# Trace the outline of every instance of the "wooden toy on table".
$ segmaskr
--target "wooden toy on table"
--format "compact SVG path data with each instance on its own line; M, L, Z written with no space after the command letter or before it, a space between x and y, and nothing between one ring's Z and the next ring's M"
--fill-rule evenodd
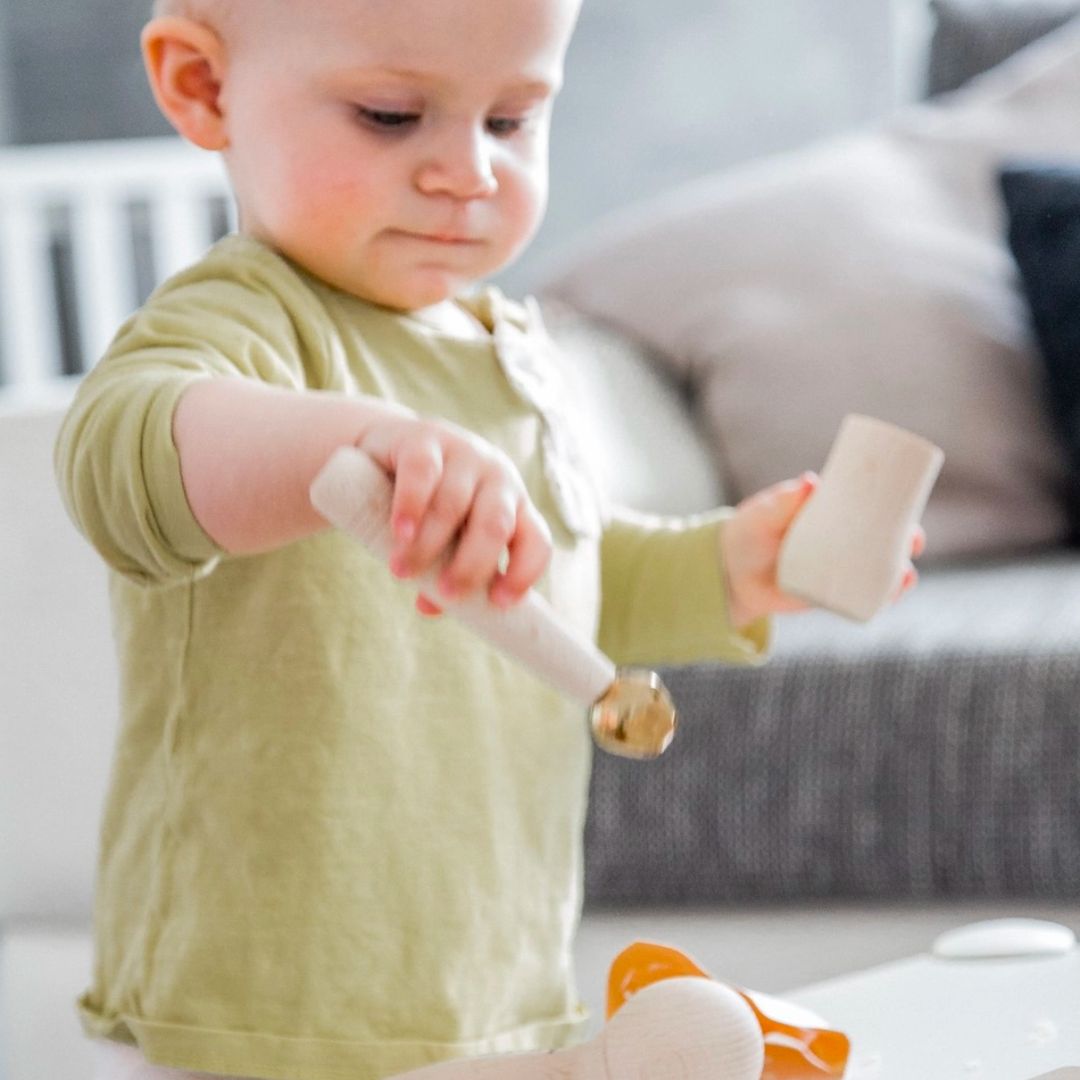
M850 1040L841 1032L827 1027L824 1021L795 1006L748 990L732 988L750 1009L763 1041L764 1058L759 1080L836 1080L844 1075L850 1054ZM638 941L624 949L613 961L609 974L607 994L607 1014L610 1019L633 1003L642 992L667 980L690 977L711 980L711 976L688 956L675 948L650 942Z
M780 551L778 578L781 589L808 602L858 621L867 621L891 600L899 587L909 551L913 526L918 522L944 459L942 451L924 438L880 420L851 413L844 420L821 473L820 484L788 530Z
M665 687L655 673L641 669L619 669L590 641L570 629L539 594L532 590L515 606L505 610L494 607L481 594L450 602L440 597L436 585L441 567L437 566L417 579L419 590L498 649L522 663L545 682L588 708L595 743L611 753L633 758L656 758L670 743L676 727L676 712ZM375 556L388 560L393 543L390 522L393 485L386 472L368 455L353 447L342 447L333 454L311 484L311 503L329 522L363 543Z
M764 1056L762 1033L750 1005L733 990L711 980L686 977L661 981L635 995L604 1027L592 1041L565 1050L464 1060L440 1064L403 1074L394 1080L761 1080Z

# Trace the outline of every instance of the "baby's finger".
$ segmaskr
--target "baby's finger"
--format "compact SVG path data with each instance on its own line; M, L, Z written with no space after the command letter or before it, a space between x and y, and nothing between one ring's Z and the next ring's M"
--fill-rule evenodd
M546 570L551 557L552 547L551 535L546 523L531 504L523 499L519 506L515 531L508 543L508 559L505 572L496 578L489 591L489 600L499 607L509 607L520 601Z
M443 609L434 603L422 594L418 594L415 603L416 608L419 613L426 616L438 616L443 613Z
M893 596L894 602L914 587L918 580L918 572L914 567L909 564L902 575L901 580Z
M926 535L925 531L921 525L915 525L912 531L911 548L911 558L917 558L924 553L926 546Z
M444 463L442 448L436 438L418 440L410 440L400 447L391 464L394 474L394 487L391 510L391 528L399 550L413 541L443 475Z
M511 486L500 478L481 484L474 498L467 521L459 536L454 555L440 577L440 593L447 597L463 595L485 586L496 576L502 556L516 527L518 495Z
M398 547L390 567L400 576L413 576L425 572L443 557L449 555L458 532L468 518L476 490L476 476L473 465L467 458L449 459L445 462L442 475L411 544Z
M794 510L799 510L818 488L819 478L817 474L811 471L806 471L796 480L791 483L798 486L793 494Z
M798 478L774 484L751 497L747 502L747 509L752 511L758 517L760 524L768 533L780 534L785 531L796 514L816 489L818 481L816 474L807 471Z

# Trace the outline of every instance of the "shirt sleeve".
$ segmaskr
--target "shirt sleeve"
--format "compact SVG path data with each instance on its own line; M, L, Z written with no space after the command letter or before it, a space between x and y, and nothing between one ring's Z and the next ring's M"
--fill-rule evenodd
M299 388L304 385L303 344L283 300L256 274L228 274L211 262L174 277L121 327L104 357L82 381L61 428L55 450L55 467L62 496L72 520L113 569L133 581L148 585L163 585L209 573L224 553L195 520L183 488L179 460L172 434L172 420L177 401L194 380L215 377L251 378L275 385Z
M601 607L599 645L617 664L672 664L714 660L745 664L763 663L772 637L770 621L764 618L739 631L731 622L718 533L734 511L721 509L704 514L680 518L653 517L619 509L608 521L601 542Z

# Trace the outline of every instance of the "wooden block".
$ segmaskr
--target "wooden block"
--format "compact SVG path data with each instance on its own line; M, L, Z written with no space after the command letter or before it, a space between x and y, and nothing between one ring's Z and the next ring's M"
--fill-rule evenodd
M858 621L867 621L889 603L899 586L910 551L912 529L920 517L943 462L943 451L926 439L881 420L854 414L846 417L821 473L819 486L791 526L781 547L778 578L781 589L806 601Z
M650 1080L760 1080L764 1064L764 1038L752 1009L733 989L711 980L698 977L678 977L657 982L635 994L590 1042L562 1051L500 1056L443 1063L402 1074L394 1080L629 1080L646 1077Z

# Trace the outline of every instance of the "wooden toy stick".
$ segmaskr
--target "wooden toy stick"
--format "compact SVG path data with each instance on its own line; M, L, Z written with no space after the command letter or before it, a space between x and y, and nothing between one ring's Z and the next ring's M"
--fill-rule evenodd
M708 979L683 977L660 981L640 991L612 1018L592 1041L567 1050L483 1058L443 1063L404 1073L393 1080L647 1080L760 1080L764 1064L764 1039L752 1009L733 989Z
M820 485L790 527L780 551L778 579L782 590L857 621L866 621L888 603L897 590L910 549L912 528L918 522L944 459L941 449L919 436L880 420L853 414L845 418L821 474Z
M480 594L449 602L439 595L437 583L441 565L416 579L419 590L499 650L516 659L549 685L590 709L593 736L601 747L622 756L655 757L671 742L677 720L669 697L655 673L618 669L592 642L567 627L541 595L531 590L521 602L506 610L494 607ZM342 447L335 452L311 484L311 503L328 521L361 542L381 560L388 560L394 543L390 523L393 488L391 479L370 456L353 447Z

